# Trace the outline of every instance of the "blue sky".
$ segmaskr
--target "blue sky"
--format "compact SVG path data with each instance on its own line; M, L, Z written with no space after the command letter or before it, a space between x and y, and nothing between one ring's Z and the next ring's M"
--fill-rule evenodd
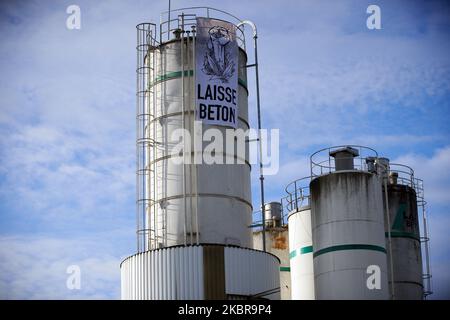
M167 8L167 1L31 1L1 1L0 9L0 298L51 299L103 298L116 300L120 295L119 263L125 257L135 252L135 141L135 24L146 21L159 22L159 13ZM281 154L279 174L266 178L267 199L276 200L282 197L286 183L308 174L308 156L315 150L338 144L363 144L374 148L381 154L414 168L418 177L423 177L431 222L434 298L450 298L450 245L448 229L450 224L450 7L445 1L222 1L188 1L172 0L172 7L204 5L218 7L257 24L259 32L259 49L263 127L280 129ZM67 290L66 285L66 267L73 264L79 265L82 271L81 290ZM381 7L382 30L366 29L366 8L371 3ZM81 7L81 30L67 30L66 25L66 7L75 3ZM253 169L253 197L256 208L259 204L257 173ZM249 99L253 106L256 98L251 90Z

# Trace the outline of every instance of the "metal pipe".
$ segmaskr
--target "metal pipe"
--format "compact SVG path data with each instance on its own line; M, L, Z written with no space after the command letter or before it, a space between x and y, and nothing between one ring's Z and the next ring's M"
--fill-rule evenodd
M297 187L297 181L294 181L294 185L295 201L295 208L298 212L298 202Z
M187 57L188 87L187 95L188 107L188 126L190 134L189 147L189 193L190 223L190 244L193 245L193 233L194 229L193 214L193 183L192 178L193 174L192 163L192 130L193 132L191 109L192 109L191 98L191 90L192 80L190 76L191 64L192 55L190 53L191 48L190 39L190 32L188 29L186 32L187 36L186 41L186 49L187 47L186 53Z
M254 64L255 68L256 86L257 104L258 133L258 147L259 155L260 187L260 191L262 214L262 225L263 251L266 251L266 238L265 234L266 230L265 223L265 214L264 183L264 175L262 159L262 151L261 128L261 116L260 103L259 80L259 67L258 63L257 40L257 30L256 25L252 22L248 20L245 20L240 22L237 26L238 28L242 25L247 24L251 26L253 32L254 48L254 56L255 60Z
M140 226L139 220L140 221L139 215L140 211L139 204L139 190L140 192L139 183L139 146L138 142L139 136L139 112L140 98L139 93L140 89L139 82L139 78L140 59L140 55L139 48L141 43L140 38L141 32L138 25L137 30L137 40L136 61L137 66L136 71L136 91L137 89L136 98L136 157L136 170L137 168L136 177L136 223L137 251L140 252L140 236L139 232Z
M156 91L154 86L151 96L152 100L148 99L147 106L147 122L146 127L148 127L146 137L147 141L147 158L148 164L146 165L146 169L145 174L147 182L147 188L149 195L149 199L156 199L156 189L155 191L156 183L155 170L156 166L154 166L152 171L152 165L150 165L151 155L152 150L154 158L156 155L155 145L154 144L150 150L151 144L150 123L150 115L155 113L156 109L156 103L155 99ZM158 237L157 228L157 215L156 208L151 202L149 205L149 210L150 216L153 212L153 234L154 238L153 249L157 248ZM148 71L148 77L147 84L151 73L154 78L156 65L155 64L155 56L153 55L152 61L149 61L149 66L153 66ZM151 58L150 53L150 49L147 52L148 61ZM153 137L155 138L156 129L153 125ZM151 179L153 176L153 190L152 190L152 184ZM151 113L150 104L152 105L152 111ZM152 191L154 196L150 196ZM154 83L154 79L152 78L152 83Z
M164 132L161 132L161 149L164 150L163 154L166 155L169 153L169 148L167 140L168 140L168 130L167 126L164 126ZM167 241L168 237L167 226L168 221L167 216L168 215L167 204L164 203L162 208L164 217L164 246L167 246ZM167 56L162 54L160 50L160 74L165 74L167 66ZM160 86L161 90L160 101L160 106L164 105L166 94L166 87L161 84ZM167 179L162 179L162 194L166 197L168 192L167 187ZM168 169L168 163L163 161L162 169L162 173L161 177L167 177ZM160 118L160 124L162 125L163 118ZM158 143L158 140L155 141Z
M196 200L195 210L196 242L197 245L199 245L199 234L198 213L198 204L199 206L198 197L198 167L196 162L196 155L195 144L195 140L194 141L194 159L195 165L194 163L195 173L195 202ZM194 73L196 69L196 30L195 26L191 26L193 39L192 43L193 51L192 57L193 55L193 62L192 69ZM195 81L192 81L193 85L193 92L195 93L196 92L195 87ZM195 128L195 124L193 130L194 132L193 139L195 139Z
M184 213L184 245L188 244L187 243L187 214L186 205L187 207L186 200L186 181L185 172L186 174L185 165L185 148L186 144L185 139L185 104L184 80L184 13L182 13L181 18L181 34L180 38L181 62L181 78L182 92L181 96L182 108L182 125L183 133L182 131L183 145L183 162L182 166L183 184L183 191Z
M388 238L390 261L390 267L391 287L391 299L394 300L395 296L394 283L394 279L393 260L392 249L391 232L391 228L389 210L388 198L387 179L388 181L387 174L388 168L380 163L377 164L382 165L382 166L386 172L386 176L382 178L384 183L385 199L385 208L387 220L388 229L387 234L388 232Z
M427 295L429 291L430 293L431 291L431 273L430 269L429 252L429 244L428 227L427 218L426 220L425 202L423 202L422 209L422 213L424 232L424 237L425 243L424 247L425 251L426 271L426 275L427 287Z
M168 0L168 23L167 38L168 42L170 39L170 29L171 13L171 0Z
M427 219L426 204L424 193L423 182L417 179L417 196L421 198L420 205L422 208L422 212L423 228L424 234L423 238L425 254L425 265L426 269L424 277L423 277L426 282L426 290L424 290L424 298L426 299L427 296L432 293L432 288L431 281L432 273L430 263L430 252L429 243L430 239L429 236L428 217Z
M153 194L152 205L154 213L156 217L155 227L156 243L156 248L159 248L159 243L161 236L158 227L160 223L159 218L160 220L159 212L155 201L157 197L157 189L156 189L158 185L157 181L158 175L158 168L155 162L153 165L152 171L150 171L150 174L153 174ZM157 93L158 91L156 86L157 70L158 66L156 49L153 49L153 58L152 83L154 84L153 91L153 113L152 117L155 118L157 114L157 107L158 97ZM153 154L154 159L157 157L158 151L157 149L158 133L155 122L153 122L153 137L152 146L154 151Z

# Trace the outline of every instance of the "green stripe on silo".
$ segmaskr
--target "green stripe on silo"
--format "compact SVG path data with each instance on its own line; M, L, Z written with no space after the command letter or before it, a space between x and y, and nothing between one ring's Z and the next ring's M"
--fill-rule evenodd
M305 246L307 247L303 247L298 250L299 254L303 255L304 254L312 253L313 251L313 246ZM291 259L297 256L297 250L295 250L290 252L289 257Z
M374 245L360 244L348 244L344 245L340 245L324 248L313 253L314 258L318 256L323 254L337 251L354 250L365 250L376 251L386 253L386 249L383 247Z
M246 81L245 81L242 79L238 78L238 84L239 84L245 88L247 91L247 85Z
M173 71L175 72L170 72L156 77L156 78L155 82L149 84L152 86L155 84L168 80L180 78L182 75L182 71ZM238 84L248 91L247 84L247 82L242 79L238 78ZM186 70L185 69L184 74L185 77L192 76L194 75L194 70Z
M290 272L290 267L280 267L280 271L289 272Z
M295 257L296 257L297 253L297 251L295 250L290 252L289 257L291 259Z
M305 254L313 252L313 246L307 246L302 248L301 247L300 252L301 254Z
M392 238L409 238L420 242L420 238L416 235L414 233L395 231L391 231L391 233L390 233ZM389 236L388 232L385 232L385 237L388 238Z
M182 71L177 71L173 72L170 72L160 76L157 76L156 79L155 83L172 79L179 78L182 76ZM184 73L184 77L193 76L194 72L193 70L185 70Z

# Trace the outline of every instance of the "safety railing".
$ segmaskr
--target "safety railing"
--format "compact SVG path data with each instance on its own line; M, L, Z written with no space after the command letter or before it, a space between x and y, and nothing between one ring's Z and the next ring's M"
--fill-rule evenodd
M158 223L153 220L157 217L151 212L151 208L154 203L153 191L149 182L155 173L154 169L148 165L152 150L156 142L149 129L149 123L153 119L156 105L156 100L155 91L147 85L155 78L157 71L157 65L154 52L156 47L158 46L156 25L152 23L141 23L136 26L137 32L136 55L137 53L136 76L136 185L136 219L137 249L139 253L155 247L157 242L156 238L160 237L154 226Z
M253 231L257 231L262 229L262 210L257 210L252 212L252 223L249 227L253 229ZM285 213L284 209L282 207L281 215L281 219L278 225L278 220L274 219L267 219L267 216L265 220L266 227L269 226L277 226L283 227L287 225L287 216Z
M356 170L367 171L371 171L369 166L370 161L366 161L368 160L378 158L378 153L373 149L365 146L355 145L344 145L340 146L335 146L327 148L322 149L315 152L310 156L310 161L311 177L314 177L330 173L336 171L336 161L334 157L330 155L333 152L343 148L351 148L357 151L357 152L354 156L350 156L346 158L340 158L340 160L351 160L353 163L353 169Z
M288 213L294 210L297 210L302 207L310 205L310 195L309 184L311 180L311 177L304 177L293 181L286 186L285 190L287 194L282 200L282 206L284 211L285 209Z
M410 167L402 164L394 163L389 163L389 175L390 183L405 185L415 189L418 187L417 182L414 176L414 170ZM420 190L416 190L417 193Z
M245 42L244 25L237 27L237 26L242 20L228 12L210 7L186 7L163 12L160 18L160 43L165 42L176 38L176 30L188 30L189 28L196 27L196 17L204 17L227 21L236 25L236 39L238 46L245 50Z

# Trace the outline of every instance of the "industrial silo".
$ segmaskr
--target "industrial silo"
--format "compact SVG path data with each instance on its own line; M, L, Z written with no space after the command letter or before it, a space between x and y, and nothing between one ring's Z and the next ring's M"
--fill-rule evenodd
M315 300L314 285L313 250L312 242L311 213L309 187L310 177L306 177L295 181L289 184L286 188L288 196L284 198L286 201L286 208L288 212L289 248L290 271L291 277L291 295L293 300Z
M222 11L209 8L186 8L164 13L158 30L157 25L146 23L138 25L137 68L137 237L138 253L124 260L121 265L122 299L239 299L254 298L279 299L279 259L268 253L252 249L251 220L252 209L248 144L243 141L244 153L235 144L232 150L228 149L224 138L219 148L211 148L211 142L217 138L249 129L248 115L247 60L244 35L241 20Z
M289 239L288 230L283 212L282 203L275 201L264 204L265 223L265 229L262 228L262 220L258 214L262 214L262 210L255 212L255 219L252 224L253 236L253 249L264 250L263 241L265 241L265 250L270 253L276 256L280 259L279 275L280 281L280 296L281 300L291 300L291 271L289 257Z
M389 172L389 178L387 182L383 187L383 192L386 192L385 187L387 187L387 200L388 204L390 227L385 220L386 244L391 246L392 256L388 254L388 264L392 263L392 268L393 274L388 278L394 282L390 286L392 298L396 300L421 300L424 296L424 291L422 263L421 241L417 200L416 189L420 187L416 182L413 169L401 164L392 164L387 163L387 172ZM385 204L386 206L386 197L384 197Z
M310 194L315 292L315 298L319 300L326 299L389 299L387 263L385 239L381 180L376 171L372 172L367 171L366 159L370 156L377 158L376 152L370 148L350 146L343 146L324 149L315 153L311 157L311 170L313 178L310 184Z

